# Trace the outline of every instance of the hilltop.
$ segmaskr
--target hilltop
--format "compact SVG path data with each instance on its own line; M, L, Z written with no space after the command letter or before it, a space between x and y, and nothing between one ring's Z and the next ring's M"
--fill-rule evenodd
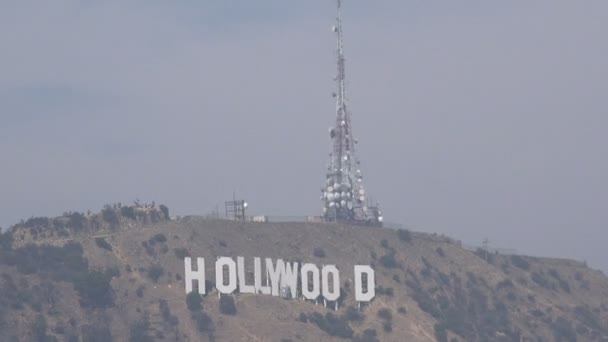
M191 217L170 219L167 207L138 207L115 205L95 214L67 213L57 218L33 218L15 225L0 237L0 341L297 341L608 341L608 277L576 261L490 253L484 250L470 251L451 238L408 231L318 223L264 223L238 222ZM269 257L311 262L319 265L334 264L341 270L351 269L354 264L370 264L376 271L376 298L358 311L352 295L353 287L349 272L345 272L340 284L344 294L338 310L308 301L244 294L218 297L214 288L214 269L207 268L207 296L185 295L184 260L187 255L213 261L219 256Z

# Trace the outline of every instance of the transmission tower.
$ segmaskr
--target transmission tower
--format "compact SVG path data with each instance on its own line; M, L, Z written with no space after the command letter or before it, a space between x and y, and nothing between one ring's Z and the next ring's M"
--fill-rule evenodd
M331 128L329 132L332 143L332 150L326 176L326 183L322 190L321 198L324 204L323 211L325 220L335 222L363 223L370 225L381 225L383 219L377 203L373 204L368 202L363 185L363 178L360 168L360 163L355 154L355 146L357 142L353 137L350 113L348 109L345 84L345 60L343 48L343 37L341 13L341 0L337 0L338 13L336 25L331 28L337 37L337 60L336 91L333 95L336 99L336 119L335 126Z

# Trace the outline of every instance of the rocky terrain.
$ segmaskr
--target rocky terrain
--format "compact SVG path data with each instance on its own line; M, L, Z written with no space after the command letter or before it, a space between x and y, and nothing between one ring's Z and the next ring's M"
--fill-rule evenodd
M576 261L496 254L483 250L469 251L450 238L407 231L317 223L247 223L191 217L170 219L167 207L113 205L95 214L68 213L56 218L33 218L16 224L0 237L0 341L390 341L608 341L608 277ZM249 294L218 295L214 287L214 268L207 267L207 296L185 295L184 260L187 255L213 261L219 256L269 257L324 265L333 263L342 271L340 307L310 301ZM353 293L352 267L355 263L373 265L376 275L376 298L358 310Z

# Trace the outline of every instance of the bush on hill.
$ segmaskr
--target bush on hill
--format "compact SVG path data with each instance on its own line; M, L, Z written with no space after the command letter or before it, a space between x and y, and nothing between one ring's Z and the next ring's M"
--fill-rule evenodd
M189 251L185 248L175 248L174 250L175 256L179 259L183 261L185 258L190 256L190 255Z
M379 317L384 320L388 321L392 320L392 313L390 309L386 308L383 308L378 311L378 317Z
M148 241L150 245L155 245L155 243L165 243L167 240L166 236L164 234L160 233L159 233L155 235Z
M352 329L346 320L337 316L332 313L328 313L324 316L316 312L309 315L309 321L313 323L322 330L332 336L343 338L352 338L354 333Z
M44 277L49 277L54 280L65 281L72 281L72 282L88 271L88 262L86 258L83 258L83 251L82 246L78 243L71 242L61 247L29 244L19 249L13 250L9 259L9 264L16 266L19 272L25 274L37 273Z
M233 316L237 314L237 311L233 296L231 296L225 295L220 298L219 304L220 312L223 314L227 315L231 315Z
M571 322L562 317L560 317L551 325L555 339L555 341L562 342L577 342L577 333L573 327Z
M107 250L111 252L113 250L111 244L110 244L103 238L96 238L95 241L97 246L100 248Z
M87 272L80 280L75 281L74 286L80 297L80 304L82 307L93 308L105 308L113 306L113 290L110 283L112 276L100 271Z
M552 284L551 282L545 275L538 272L533 272L531 277L534 282L538 285L546 289L551 290L552 288Z
M169 324L171 326L177 326L179 322L179 318L173 315L172 316L169 305L167 301L163 299L162 299L160 300L159 301L159 310L164 321L165 322Z
M506 289L510 289L514 288L514 283L509 279L505 279L497 284L496 288L498 289L496 290Z
M148 269L147 274L148 278L155 282L158 282L159 278L164 274L164 269L159 265L153 265Z
M143 298L145 287L144 285L140 285L136 290L136 294L139 298Z
M112 277L118 275L110 269L106 272L98 271L89 272L87 259L83 257L83 249L79 243L70 242L61 247L45 245L35 245L31 244L11 251L9 256L4 261L10 265L15 266L20 273L27 274L36 273L43 278L49 278L56 281L63 281L72 283L80 298L80 302L83 307L98 308L105 308L113 305L113 292L110 282Z
M393 297L394 295L394 289L391 287L384 288L383 286L380 286L376 288L376 294L380 295L384 295L389 297Z
M490 253L490 252L483 248L477 248L474 253L476 255L490 264L494 264L495 260L495 258L494 254Z
M120 208L121 210L121 215L132 220L137 220L137 217L135 212L135 208L132 206L124 206Z
M448 337L447 330L445 326L441 324L435 324L434 329L435 333L435 337L437 341L438 342L448 342Z
M386 308L383 308L378 311L378 315L383 321L384 319L383 326L383 330L387 333L393 332L392 331L392 313L390 309Z
M0 231L0 248L2 248L2 250L7 250L12 249L13 239L14 241L13 236L10 232L6 232L2 233L1 229Z
M82 341L91 342L112 342L113 340L109 327L105 326L88 325L84 325L81 330L82 330ZM76 336L76 341L80 341L79 340Z
M443 249L441 247L437 247L436 252L440 257L445 257L445 253Z
M407 279L406 283L413 291L412 297L417 303L420 309L426 312L436 319L441 319L441 312L434 298L418 284L415 282Z
M199 331L204 332L211 333L213 330L213 322L210 316L200 310L192 315L192 318L196 321L197 327Z
M353 337L352 341L355 342L379 342L379 340L377 337L377 333L375 329L367 329L363 331L362 335Z
M382 266L386 268L391 269L400 267L399 263L396 259L394 253L389 253L389 254L382 256L379 260Z
M104 274L109 278L120 277L121 274L119 268L116 266L111 266L106 268Z
M120 223L119 218L115 211L110 205L106 205L102 210L102 216L103 220L109 224L112 229L117 229Z
M186 296L186 302L187 306L190 311L199 311L202 309L201 305L202 299L200 295L195 291L193 291Z
M409 230L403 229L399 229L398 232L398 236L401 241L406 242L410 242L412 239L411 233Z
M511 259L511 263L515 266L526 271L528 271L530 268L530 264L524 257L517 255L512 255L510 259Z
M37 315L31 327L31 331L35 342L58 342L57 338L51 335L47 335L48 326L45 317L41 315Z
M74 212L72 213L68 213L63 215L68 217L68 221L67 225L68 227L74 229L72 230L78 231L84 229L85 225L86 225L87 219L84 215L84 214L78 212Z
M162 204L159 207L160 210L163 215L163 218L166 220L170 220L169 210L168 207Z
M144 320L137 321L132 324L129 330L129 342L153 342L156 340L147 333L150 329L150 323L148 319L142 319Z
M557 280L560 287L563 291L567 293L571 293L571 289L569 283L563 279L560 275L557 270L553 269L550 269L549 272L550 275Z
M315 247L317 248L314 248L313 253L314 256L320 258L324 258L326 255L325 250L319 247Z
M604 327L602 323L602 319L593 311L589 308L584 306L577 306L574 311L577 319L582 322L589 327L595 330L603 332L604 334L608 334L608 328Z
M51 221L48 217L32 217L26 221L23 225L23 226L27 228L40 227L48 227Z
M348 308L347 306L344 316L344 318L349 321L356 321L360 322L364 320L364 317L362 313L354 307L353 306L349 306Z

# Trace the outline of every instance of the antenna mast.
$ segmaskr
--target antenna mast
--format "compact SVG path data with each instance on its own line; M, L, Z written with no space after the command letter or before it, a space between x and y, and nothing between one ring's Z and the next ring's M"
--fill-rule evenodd
M337 62L336 91L333 95L336 99L336 122L334 127L329 130L333 145L333 150L330 156L330 163L326 176L326 186L321 189L323 194L321 198L324 204L323 213L326 221L337 221L341 222L362 223L373 225L381 225L382 217L378 205L368 205L363 184L360 163L355 154L355 141L352 134L350 113L347 107L345 83L345 60L343 48L343 36L341 12L341 0L337 0L338 15L336 24L331 28L337 37Z

